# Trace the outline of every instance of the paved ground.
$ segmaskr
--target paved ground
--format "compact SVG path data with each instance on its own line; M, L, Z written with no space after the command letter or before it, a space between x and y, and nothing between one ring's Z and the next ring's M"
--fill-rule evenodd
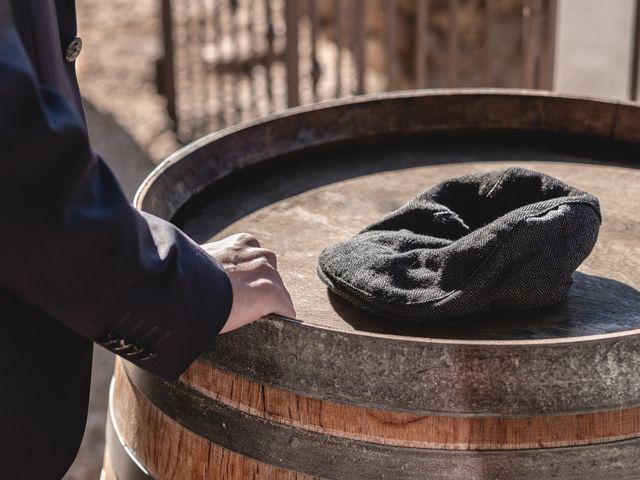
M158 52L156 11L158 2L153 0L78 0L80 33L86 43L78 64L80 82L87 102L87 112L94 147L109 163L122 183L126 194L131 198L141 180L154 165L178 146L170 131L165 117L161 98L156 95L153 84L154 59ZM555 86L560 91L618 98L627 96L632 14L632 0L605 2L598 0L560 0ZM89 419L83 445L76 461L64 480L97 480L102 459L104 415L106 409L108 385L113 363L112 355L98 347L95 354Z
M179 146L170 130L164 113L163 100L156 94L154 86L154 60L159 50L156 16L158 2L154 0L111 0L107 2L99 0L78 0L79 35L83 38L84 46L77 65L79 81L82 89L93 148L109 163L127 196L131 201L138 185L156 164ZM113 354L100 347L95 347L89 414L83 442L76 460L63 480L97 480L100 473L104 443L104 430L109 381L113 367Z
M110 113L101 111L85 98L85 108L93 147L103 158L107 159L128 198L132 200L138 185L144 179L154 166L148 155L122 126L116 122ZM109 382L113 368L113 354L97 345L94 350L89 414L82 446L75 463L65 477L65 480L98 480L104 444L104 436L105 414L107 406Z
M169 127L162 98L155 93L155 59L160 51L158 15L160 0L77 0L78 31L83 40L83 49L77 63L78 75L83 94L99 111L107 113L154 162L158 162L176 149L178 145ZM111 157L117 165L134 162L125 158L118 159Z

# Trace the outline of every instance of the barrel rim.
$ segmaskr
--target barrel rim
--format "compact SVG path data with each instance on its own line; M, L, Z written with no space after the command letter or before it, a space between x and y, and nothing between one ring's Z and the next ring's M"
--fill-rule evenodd
M169 156L156 167L143 181L135 194L133 205L140 210L145 210L145 203L160 178L180 161L197 151L204 146L230 137L251 129L270 124L275 121L304 116L314 112L326 111L338 107L381 103L393 100L432 97L441 97L458 98L463 100L477 98L525 98L531 100L570 101L613 108L628 107L639 113L638 105L630 101L614 100L585 95L559 94L552 91L519 89L483 88L470 88L468 89L428 89L372 94L327 101L301 106L267 115L256 119L237 124L201 137L186 145ZM331 332L349 333L349 334L424 344L442 344L456 346L480 345L484 346L525 347L534 345L555 346L561 347L567 344L640 336L640 328L636 329L592 335L539 339L507 339L503 340L459 339L409 336L356 330L344 331L327 326L308 323L302 319L296 327L306 326ZM614 109L611 129L607 136L599 135L593 136L615 140L613 128L615 121L615 111ZM286 318L273 314L262 318L286 322ZM545 129L530 128L531 133ZM185 204L190 197L183 200ZM514 127L513 130L522 131Z
M339 99L327 100L311 104L291 108L269 114L233 125L205 135L187 144L171 154L158 164L141 183L134 196L133 205L143 211L143 202L153 184L166 170L185 157L204 145L247 129L270 123L275 120L298 116L321 110L326 110L337 107L408 98L429 97L454 97L469 98L474 96L495 97L521 97L546 99L571 100L613 106L623 106L637 108L637 104L630 101L609 99L604 97L563 93L559 94L550 90L521 89L511 88L460 88L456 89L444 88L438 89L419 89L369 94Z
M320 330L394 340L401 340L405 342L409 342L450 345L494 346L525 347L534 345L555 346L562 347L569 343L573 344L598 341L610 339L634 337L640 335L640 328L623 331L600 334L557 338L526 339L522 340L507 339L503 340L497 339L459 339L428 337L424 337L373 332L362 330L345 331L326 325L318 325L300 320L295 327L308 327ZM262 317L262 320L279 321L285 329L290 323L286 318L276 314L270 314Z
M459 344L436 342L395 341L379 336L364 336L336 330L329 338L322 328L302 329L287 322L262 320L219 337L201 357L202 361L259 384L267 384L302 396L362 407L394 410L428 415L499 416L565 415L606 411L640 406L640 385L636 382L640 352L639 336L622 336L613 339L607 338L596 344L588 342L541 344L528 348L521 344L487 343ZM385 368L379 360L379 352L385 350L390 357L386 363L393 368ZM323 345L321 357L315 345Z
M205 135L187 144L165 158L141 183L134 196L133 204L136 208L141 209L146 195L153 183L166 170L177 162L203 145L247 129L272 122L279 119L297 116L320 110L330 109L336 107L374 102L381 102L393 99L424 97L442 97L449 96L470 97L474 96L497 97L503 96L512 97L547 98L582 101L590 103L603 104L614 106L625 106L637 108L637 104L630 101L609 99L604 97L563 93L559 94L550 90L519 89L501 88L468 88L450 89L419 89L361 95L352 97L322 101L308 105L304 105L269 114L233 125Z

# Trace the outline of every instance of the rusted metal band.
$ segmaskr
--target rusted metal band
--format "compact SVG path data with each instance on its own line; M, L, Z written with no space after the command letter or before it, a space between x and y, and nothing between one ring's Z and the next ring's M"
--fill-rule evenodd
M124 370L132 384L158 409L188 430L224 448L271 465L327 479L367 480L389 478L396 480L412 480L425 477L426 471L430 480L465 480L469 478L517 478L521 480L557 479L568 480L583 480L607 478L636 479L640 476L640 465L636 460L640 452L640 443L638 439L588 446L507 451L457 451L396 447L335 437L292 427L255 416L223 405L180 382L167 382L132 365L127 365Z
M317 328L307 324L290 324L274 318L261 321L217 338L202 358L216 367L259 383L287 390L303 396L363 407L389 409L411 413L456 416L516 416L567 415L640 407L640 383L638 379L640 360L640 331L587 337L567 344L563 341L495 342L454 341L354 334Z

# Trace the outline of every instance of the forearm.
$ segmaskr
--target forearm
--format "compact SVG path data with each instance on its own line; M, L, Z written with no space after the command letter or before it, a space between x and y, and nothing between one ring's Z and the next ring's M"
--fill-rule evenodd
M222 327L231 309L232 295L228 278L223 269L175 227L155 217L142 215L129 205L107 166L91 152L82 120L71 104L54 91L39 86L16 34L9 25L3 23L0 27L0 143L2 150L0 165L0 285L84 335L97 341L143 367L169 378L177 376L206 346Z

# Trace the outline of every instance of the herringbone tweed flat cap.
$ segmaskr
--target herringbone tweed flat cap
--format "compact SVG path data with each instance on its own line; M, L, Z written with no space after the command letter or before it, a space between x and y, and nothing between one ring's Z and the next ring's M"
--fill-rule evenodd
M572 274L591 251L596 241L601 219L598 199L545 174L520 168L467 175L445 181L427 190L397 210L367 227L350 240L325 248L319 257L318 274L331 291L358 307L372 314L393 319L425 322L438 319L464 315L489 308L524 309L552 304L561 300L572 284Z

